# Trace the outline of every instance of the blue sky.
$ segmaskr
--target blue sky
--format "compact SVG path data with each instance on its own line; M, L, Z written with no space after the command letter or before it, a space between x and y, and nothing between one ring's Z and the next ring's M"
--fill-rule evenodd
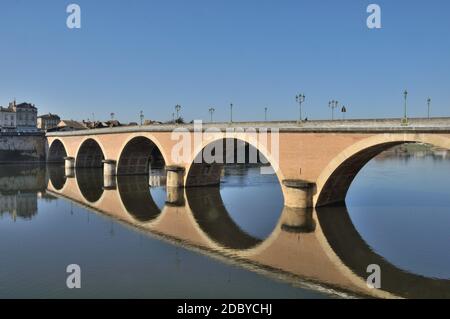
M94 113L96 119L107 119L112 111L120 121L138 121L139 110L143 110L147 119L170 120L175 104L182 104L182 114L185 119L209 119L208 107L215 107L215 120L229 120L229 102L234 103L235 120L260 120L264 118L264 107L269 107L269 120L297 119L298 109L294 97L299 91L306 95L305 112L310 119L329 118L328 100L336 99L347 106L349 118L400 117L403 111L402 92L408 87L410 116L426 116L426 98L432 97L433 116L450 116L450 2L446 0L415 1L303 0L160 0L105 1L101 0L47 1L1 0L0 5L0 106L14 98L35 103L41 113L57 113L67 119L88 119ZM79 31L66 28L66 6L73 2L79 4L82 11L82 27ZM371 3L378 3L382 9L382 30L368 30L366 8Z

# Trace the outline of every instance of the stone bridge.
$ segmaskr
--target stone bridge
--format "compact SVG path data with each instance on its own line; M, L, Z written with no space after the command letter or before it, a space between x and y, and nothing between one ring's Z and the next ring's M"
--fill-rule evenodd
M288 122L232 123L217 123L200 126L192 124L176 126L160 125L111 128L68 132L47 133L47 161L64 163L70 176L70 170L90 167L104 168L105 187L114 183L116 176L135 175L147 175L153 166L163 165L167 172L167 188L176 188L214 185L219 184L223 165L229 163L228 159L236 160L235 147L227 148L229 142L246 145L259 151L260 157L271 164L280 182L286 207L301 208L326 206L344 201L347 192L353 180L362 167L376 155L394 146L405 143L425 143L450 150L450 118L438 118L436 119L411 119L408 126L402 126L400 120L385 120L323 121L298 123ZM218 153L225 153L226 160L212 162L205 159L205 152L215 157Z

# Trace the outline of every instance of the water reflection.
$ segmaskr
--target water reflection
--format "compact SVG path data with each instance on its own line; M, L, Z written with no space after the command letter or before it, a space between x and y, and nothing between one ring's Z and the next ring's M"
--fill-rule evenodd
M64 166L54 164L56 165L49 165L47 168L48 173L50 181L51 182L53 187L57 190L62 190L66 182L67 177L65 174L65 170Z
M220 245L228 248L237 249L249 249L259 244L262 240L251 236L242 230L234 221L230 216L223 203L219 187L198 187L196 188L190 188L186 189L186 197L195 219L200 227L209 237Z
M0 216L12 216L5 220L28 219L37 217L40 200L53 200L58 197L70 202L71 210L74 202L111 218L107 222L112 234L115 223L124 222L173 245L201 251L205 255L215 255L245 269L255 270L293 285L307 283L321 289L378 297L439 298L450 298L450 280L446 277L434 278L433 274L423 274L394 262L367 239L367 229L358 228L350 210L358 210L351 206L327 207L316 210L303 210L284 207L280 209L273 203L279 199L278 184L249 170L236 169L234 173L226 172L224 182L220 187L213 187L166 190L163 180L155 173L150 179L145 176L121 176L113 181L114 187L105 187L106 180L100 170L78 170L69 176L62 166L49 166L47 170L40 168L9 168L0 171ZM366 284L367 268L371 263L381 266L381 290L370 290ZM411 221L411 215L394 212L388 216L380 213L381 208L377 207L378 217L396 224L400 233L404 225ZM125 247L116 236L110 237L111 242L105 242L105 249L120 251ZM86 224L80 226L80 240L85 240L83 248L89 246L89 241L96 238L92 232L86 237ZM427 231L437 230L430 215L428 226L414 236L423 241ZM437 251L442 255L447 253L447 242L443 236L442 243L434 243L433 252ZM67 220L62 219L56 228L63 231ZM438 254L433 254L430 262L439 263ZM64 208L58 209L57 216L64 215ZM448 208L448 199L443 199L443 206ZM49 227L54 224L47 219L44 224ZM372 212L370 208L364 207L364 214ZM377 233L376 237L387 237L385 233ZM142 255L146 252L138 249L134 253ZM130 264L134 257L133 252L129 252ZM383 198L393 205L384 193ZM167 270L166 279L172 274ZM438 176L432 176L435 184ZM390 242L389 246L395 246L395 242ZM407 179L407 184L415 184ZM374 197L373 190L368 195ZM391 201L399 201L397 196Z
M104 183L103 174L103 170L95 168L83 168L81 169L77 169L75 173L78 186L83 196L88 202L93 203L97 202L103 194L103 187Z
M119 176L117 179L117 186L119 195L123 205L129 214L139 222L148 222L153 220L159 216L161 211L157 204L155 202L151 194L149 187L149 177L142 175L133 175L129 176Z
M45 195L46 183L45 171L38 167L27 166L17 167L11 166L6 169L0 170L0 216L9 215L14 221L18 218L27 220L31 220L38 212L38 205L37 207L38 196L51 199L51 196Z
M29 192L14 192L10 193L6 192L1 192L0 201L0 216L8 214L15 220L17 219L15 218L30 219L37 214L37 193Z
M346 207L328 207L317 210L307 210L284 208L273 230L267 236L258 238L243 229L236 218L232 218L223 200L221 187L208 187L177 189L175 193L167 192L167 199L176 198L175 204L169 203L160 209L153 198L148 176L122 176L117 178L117 189L107 189L108 195L90 209L109 214L146 230L176 240L181 240L184 246L201 247L207 255L211 250L237 261L243 267L255 267L272 271L289 282L310 281L326 287L359 294L380 297L437 298L450 297L450 281L445 279L436 279L418 275L397 267L372 250L358 232L353 224ZM378 264L382 270L382 290L371 290L366 286L367 267L371 264ZM97 198L101 191L100 181L96 181L86 188ZM92 179L80 176L78 184L82 193L82 185ZM66 195L71 192L69 184L61 194ZM107 209L123 207L123 213ZM92 198L84 197L88 206ZM132 216L131 220L123 216ZM263 214L268 212L257 212ZM257 215L252 217L258 219Z
M294 233L313 233L316 228L316 223L313 217L313 209L301 209L295 208L285 207L282 215L283 217L281 228L284 231Z
M277 176L273 175L261 174L260 167L256 167L251 165L233 165L225 167L220 189L220 195L230 217L245 232L251 236L258 239L265 239L273 232L275 225L277 225L284 207L284 200L282 192Z
M351 219L347 208L342 206L336 207L322 207L317 209L317 216L323 232L329 244L333 251L347 267L349 267L354 274L361 278L368 277L367 266L373 264L380 265L381 271L382 289L394 295L409 298L450 298L450 280L431 278L415 274L399 268L392 264L383 257L374 252L357 231Z
M428 144L412 143L414 144L405 144L394 147L378 155L375 159L377 161L383 161L389 159L403 159L407 161L411 159L418 158L429 158L435 161L450 160L450 150L441 148Z

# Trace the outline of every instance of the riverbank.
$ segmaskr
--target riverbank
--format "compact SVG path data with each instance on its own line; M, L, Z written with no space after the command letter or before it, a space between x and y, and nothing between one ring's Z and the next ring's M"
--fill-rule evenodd
M23 133L17 132L2 132L0 135L0 164L23 163L34 163L45 162L46 150L46 141L44 132Z

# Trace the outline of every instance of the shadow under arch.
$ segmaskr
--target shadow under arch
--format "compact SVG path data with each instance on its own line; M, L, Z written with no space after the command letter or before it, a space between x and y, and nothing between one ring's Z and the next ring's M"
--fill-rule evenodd
M47 162L52 163L64 163L64 158L67 157L67 152L65 148L63 143L58 139L55 139L50 146L48 151Z
M450 280L430 278L408 272L397 267L373 251L360 235L352 222L346 206L316 207L317 218L323 233L330 247L339 258L350 270L364 281L368 278L367 266L373 264L379 265L381 269L381 289L392 294L405 298L450 298Z
M103 178L103 171L100 169L89 169L85 168L87 169L76 170L75 174L78 187L81 193L85 200L91 203L97 202L102 196L104 191L103 186L104 179Z
M419 143L428 144L439 147L450 149L450 138L435 135L417 134L399 134L391 136L379 135L365 139L348 148L338 155L324 170L317 180L317 190L314 199L314 206L317 207L344 203L346 196L351 184L361 169L372 159L379 154L395 146L403 144Z
M160 215L162 211L155 202L150 192L149 181L148 176L140 175L133 176L117 176L117 186L120 198L124 207L131 216L138 222L147 222L152 221Z
M91 138L84 141L81 145L77 153L76 158L76 168L102 168L103 164L102 162L105 158L101 147L97 141Z
M120 155L117 170L117 175L148 175L150 168L163 168L165 165L165 160L161 152L156 144L148 138L143 136L139 136L131 139L124 147Z
M186 194L187 202L191 210L195 220L202 231L213 241L223 248L245 250L253 248L263 242L263 240L253 237L241 229L230 216L222 200L219 187L194 187L186 189Z
M53 186L55 190L59 191L63 189L66 183L67 179L65 175L65 170L64 166L58 165L48 165L47 168L49 176L50 181Z

